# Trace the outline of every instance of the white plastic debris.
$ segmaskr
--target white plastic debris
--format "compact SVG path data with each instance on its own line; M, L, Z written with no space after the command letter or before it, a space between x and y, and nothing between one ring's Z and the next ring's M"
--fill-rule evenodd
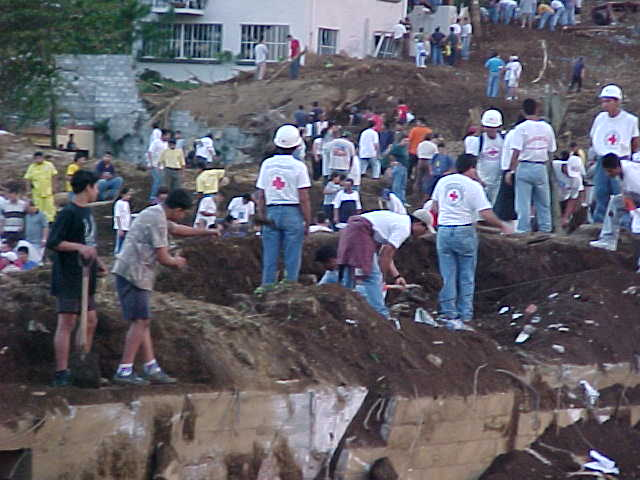
M4 355L8 350L9 348L8 346L4 346L4 348L3 346L1 350L0 348L0 355Z
M439 368L442 366L443 362L443 361L440 357L433 354L428 354L427 357L428 360L435 366Z
M424 309L420 307L416 309L414 316L414 323L420 323L428 325L435 327L439 326L432 316Z
M548 296L549 299L553 299L557 297L558 297L559 293L555 292L549 295Z
M622 291L623 294L628 295L633 295L637 294L640 289L640 287L633 285Z
M393 323L394 321L394 325L396 329L397 330L401 330L401 326L400 321L396 318L392 318Z
M501 307L498 313L501 315L505 314L506 313L510 310L510 307L508 306L504 306L502 307Z
M600 394L597 389L596 389L585 380L581 380L579 383L584 390L585 398L587 405L591 407L595 407L600 396Z
M566 350L564 346L556 344L552 344L552 349L558 353L563 354L564 354Z
M568 332L571 330L567 327L559 327L557 330L560 332Z
M512 315L512 320L516 320L524 316L524 314L520 313L515 313L513 314Z
M525 326L518 336L516 337L515 342L516 344L520 344L526 342L536 330L536 328L530 325L525 325Z
M616 462L595 450L590 450L589 455L594 461L584 464L583 467L592 470L598 471L606 474L610 474L619 475L619 470L616 466Z
M581 294L574 294L573 297L575 299L579 299L581 298Z
M358 323L357 321L350 319L346 319L345 322L346 323L350 325L357 325Z
M530 323L535 324L537 324L541 322L542 318L538 315L531 317Z
M442 345L446 342L442 341L433 341L432 344L435 345Z

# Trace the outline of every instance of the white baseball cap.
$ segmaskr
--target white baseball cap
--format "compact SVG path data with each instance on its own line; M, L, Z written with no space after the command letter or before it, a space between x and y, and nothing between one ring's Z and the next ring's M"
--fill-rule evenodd
M297 146L300 144L301 140L300 134L298 128L293 125L287 124L278 128L274 138L274 144L279 147L284 148L292 148Z
M485 111L482 117L481 122L483 126L488 127L500 127L503 123L502 114L498 111L494 109Z
M601 98L605 97L608 98L614 98L618 100L622 100L622 90L616 85L611 84L604 86L599 96Z
M427 209L423 208L422 209L418 209L414 211L411 215L419 220L425 224L431 233L435 233L435 230L433 226L434 222L434 217L431 211Z
M3 257L10 262L15 262L18 260L18 256L14 252L10 251L2 254Z

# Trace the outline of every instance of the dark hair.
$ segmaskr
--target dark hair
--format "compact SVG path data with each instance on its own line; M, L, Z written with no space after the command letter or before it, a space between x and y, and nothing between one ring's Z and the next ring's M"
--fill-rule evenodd
M168 194L170 191L168 187L164 185L163 185L159 187L157 191L157 195L164 194Z
M119 200L123 198L124 196L130 192L130 188L125 186L126 187L122 187L117 198L117 200Z
M367 125L367 128L372 128L377 124L374 121L370 120Z
M330 174L329 179L332 180L337 177L340 176L340 173L335 171Z
M70 181L72 188L74 194L78 194L84 191L87 187L95 185L98 182L99 178L95 172L81 169L74 173Z
M316 107L319 106L319 102L317 101L313 101L312 104L312 106Z
M78 151L74 154L74 158L73 161L76 162L81 158L86 158L88 157L86 153Z
M36 152L35 152L33 156L34 158L36 157L40 157L44 156L43 152L39 151L38 151Z
M298 144L297 146L288 148L280 147L276 147L275 150L274 154L277 155L291 155L299 146Z
M570 156L570 152L566 150L564 150L560 152L559 157L560 160L568 160L569 156Z
M169 140L168 143L170 145L176 145L176 141L175 138L173 138Z
M333 258L337 258L337 251L334 245L323 245L316 250L314 260L317 262L323 263Z
M302 105L298 105L298 109L303 110L304 110L304 106Z
M344 178L346 179L342 179L344 180L342 181L349 182L353 185L354 184L354 180L350 178Z
M176 134L181 134L182 132L180 130L176 130L175 133Z
M28 254L29 252L29 251L28 247L24 246L19 246L17 250L18 253L24 253Z
M21 192L22 190L22 184L19 182L13 181L15 182L10 182L7 187L8 192L11 193L17 194Z
M462 154L457 157L456 163L456 169L460 174L467 172L468 170L477 166L477 157L473 155L469 154Z
M324 137L328 131L328 128L323 128L325 129L322 129L318 138L324 138Z
M246 193L242 195L242 198L250 201L252 199L251 194L247 193Z
M437 147L440 148L445 148L446 146L444 142L441 142L437 144Z
M612 169L619 168L621 167L621 163L619 157L614 153L609 153L602 157L602 167L605 169Z
M327 214L323 211L319 211L316 215L316 219L317 223L323 223L327 221L328 219L328 218Z
M160 124L161 123L155 122L152 126L153 129L155 129L159 128Z
M523 102L522 106L523 110L526 115L535 115L537 111L537 104L536 100L530 98L526 98Z
M571 142L569 146L571 148L577 147L579 145L575 142Z
M191 208L193 203L191 195L185 189L179 188L170 192L167 198L164 203L167 208L172 209L180 209L187 210Z
M493 51L492 50L491 55L492 58L498 56L498 52L497 51Z

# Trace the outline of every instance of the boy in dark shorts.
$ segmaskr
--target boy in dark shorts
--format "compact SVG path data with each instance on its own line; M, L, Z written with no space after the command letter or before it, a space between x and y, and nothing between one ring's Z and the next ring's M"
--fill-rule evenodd
M112 271L115 275L116 287L124 318L132 323L126 337L122 359L113 378L114 383L125 385L169 384L177 382L162 370L156 361L150 334L151 313L150 308L150 298L155 279L155 267L158 262L166 267L181 268L186 267L186 259L178 255L172 256L169 251L168 234L185 237L219 235L215 229L197 229L174 223L183 220L187 212L192 206L192 197L185 189L174 189L163 203L148 207L141 212L131 226L122 250L116 260ZM134 371L133 366L137 353L141 348L144 365L143 374L139 377Z
M51 286L51 292L57 299L58 322L54 339L54 346L56 361L56 371L53 386L66 386L71 384L71 376L68 367L71 334L81 309L82 261L91 263L91 269L89 291L89 309L87 321L87 342L90 350L97 323L94 298L97 271L107 271L97 256L96 245L96 228L94 219L88 204L95 201L98 195L97 182L99 178L94 172L79 169L71 178L74 199L59 212L52 227L47 243L47 248L53 251L53 264Z

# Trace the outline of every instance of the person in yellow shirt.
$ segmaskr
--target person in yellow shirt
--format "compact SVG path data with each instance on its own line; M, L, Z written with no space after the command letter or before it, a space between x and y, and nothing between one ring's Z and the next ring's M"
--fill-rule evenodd
M31 189L32 198L36 207L46 215L48 222L53 222L56 214L56 210L54 202L53 179L58 173L54 165L48 160L44 156L42 152L36 152L34 155L34 162L28 168L24 177L29 183L27 190Z
M159 159L160 168L164 170L164 185L167 186L170 192L178 188L181 188L181 172L186 164L183 151L176 148L176 139L171 139L168 143L169 148L162 152Z
M71 184L71 179L76 172L87 162L87 158L84 152L76 152L73 162L67 167L66 172L65 190L68 194L69 200L71 200L73 196L73 192Z
M221 181L225 178L225 170L208 166L203 169L196 179L196 191L203 196L214 195L218 193L220 185L225 183Z

